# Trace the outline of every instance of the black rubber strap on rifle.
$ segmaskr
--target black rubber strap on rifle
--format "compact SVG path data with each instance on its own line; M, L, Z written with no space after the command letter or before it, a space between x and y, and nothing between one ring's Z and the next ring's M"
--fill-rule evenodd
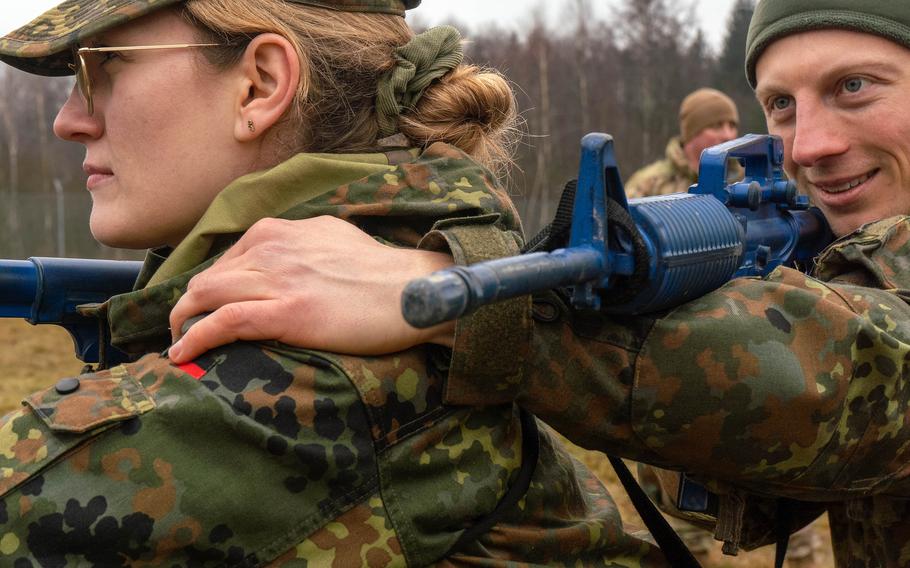
M609 305L621 304L630 301L644 288L648 281L649 273L650 256L646 244L629 212L623 207L612 199L607 199L607 210L608 226L613 228L614 233L607 237L611 239L618 237L614 229L619 228L629 241L631 245L634 264L633 274L623 279L620 285L614 289L610 289L609 294L603 296L604 304Z
M505 515L513 510L528 491L539 457L539 436L537 423L535 417L528 411L519 407L519 415L521 427L522 445L521 465L514 483L512 483L503 497L497 504L493 511L464 531L455 543L449 550L447 556L453 555L491 530Z
M674 568L702 568L699 563L692 554L640 486L622 460L613 456L607 456L636 510L666 558Z
M553 250L564 247L568 242L570 234L577 183L574 179L566 183L561 196L554 219L551 223L545 227L522 248L521 253L528 253Z

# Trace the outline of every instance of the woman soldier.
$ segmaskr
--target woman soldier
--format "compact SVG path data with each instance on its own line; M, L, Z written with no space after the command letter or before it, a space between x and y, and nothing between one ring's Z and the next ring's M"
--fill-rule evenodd
M519 380L486 376L479 382L459 382L471 375L450 375L446 401L455 404L516 401L581 445L692 474L719 494L716 521L701 515L730 552L771 542L786 543L786 535L825 511L829 517L836 566L910 566L910 229L910 101L910 3L869 0L761 0L754 11L746 44L746 74L764 111L769 132L783 138L785 170L822 210L838 239L816 259L813 277L783 267L760 279L737 279L697 300L652 317L601 318L553 310L554 298L533 313L531 349L513 351ZM293 240L326 225L308 221L253 232L174 309L174 320L218 307L204 299L219 281L234 282L252 261L273 265L259 243L260 236L282 237L284 246L311 252ZM216 311L191 329L176 351L184 358L203 345L239 335L254 337L261 330L242 328L250 313L241 302L224 318ZM259 291L256 306L282 305L289 321L261 321L261 329L289 330L286 341L308 343L307 314L286 310L296 303L285 287L282 298L263 296L264 287L247 278L247 288ZM325 314L337 297L320 292L333 265L309 266L308 273L278 262L280 270L304 277L308 289L301 302ZM382 263L381 251L362 264L345 251L363 238L353 226L332 223L334 264L352 270ZM369 319L405 345L409 337L394 296L384 302L377 296ZM320 344L344 348L345 315L341 313ZM210 294L220 304L246 299L242 289ZM401 273L409 263L395 255ZM455 365L461 356L456 335ZM459 321L457 334L470 333Z
M376 358L360 358L289 347L281 343L233 343L179 367L158 353L169 345L168 314L190 280L258 220L273 215L295 220L327 214L349 220L382 242L410 248L422 241L441 247L451 233L474 238L473 256L513 251L520 226L494 175L505 162L515 114L513 95L500 75L461 64L460 39L453 28L437 28L414 37L402 16L420 0L68 0L0 41L0 55L11 65L42 75L76 74L77 85L55 119L57 136L84 145L93 235L108 246L151 249L134 292L113 298L95 311L109 322L113 344L140 357L135 363L65 380L26 399L24 408L0 421L0 549L7 565L328 566L511 565L617 565L664 564L660 553L646 542L624 534L617 510L597 480L516 405L448 406L441 403L450 367L448 350L426 346Z

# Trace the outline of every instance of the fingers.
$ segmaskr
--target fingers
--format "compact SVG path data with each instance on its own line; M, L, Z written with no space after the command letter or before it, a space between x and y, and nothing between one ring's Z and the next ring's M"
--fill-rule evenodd
M262 273L239 270L226 270L218 271L211 269L198 275L191 280L187 290L171 311L170 322L173 340L181 336L181 329L186 319L200 314L213 311L222 306L235 302L265 300L273 297L270 284Z
M405 324L400 312L400 292L408 281L452 264L452 259L448 254L391 247L379 243L351 223L326 216L299 221L267 219L258 222L210 268L192 279L186 292L171 312L170 321L174 340L180 337L181 327L187 319L208 312L212 313L194 325L170 350L170 357L178 363L187 361L212 348L239 340L275 340L302 347L355 354L377 354L397 351L428 340L451 346L453 325L438 327L434 336Z
M221 256L214 264L216 266L242 256L254 248L272 243L276 244L285 243L293 231L303 229L302 224L294 225L292 221L273 218L266 218L258 221L251 226L232 247Z
M277 301L248 301L228 304L216 310L194 324L180 340L170 347L168 354L172 361L178 364L187 362L216 347L241 340L250 341L280 339L286 335L286 330L282 327L281 319L273 316L272 312L281 311Z

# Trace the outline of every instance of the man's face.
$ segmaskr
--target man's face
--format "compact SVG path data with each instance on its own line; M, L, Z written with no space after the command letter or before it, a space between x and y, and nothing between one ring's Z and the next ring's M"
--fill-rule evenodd
M877 36L844 30L819 30L787 36L771 44L761 56L756 67L757 97L764 110L770 133L782 136L785 148L785 168L788 174L825 214L836 235L846 234L869 222L899 214L910 214L910 54L910 50Z
M697 172L701 155L704 150L713 146L735 139L738 135L738 128L736 123L729 121L722 121L703 129L696 135L684 144L684 151L689 161L692 170Z

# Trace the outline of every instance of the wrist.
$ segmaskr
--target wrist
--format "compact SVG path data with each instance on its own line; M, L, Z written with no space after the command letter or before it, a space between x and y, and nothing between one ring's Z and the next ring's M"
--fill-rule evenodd
M448 268L455 264L451 254L417 249L419 250L407 250L408 257L404 259L402 265L405 269L398 296L400 298L405 286L414 279L425 277L434 272ZM418 329L406 324L417 332L419 343L430 343L452 348L454 344L456 326L455 321L449 321L424 329Z
M430 343L444 346L450 348L454 348L455 339L456 321L448 321L423 331L427 334L424 343Z

